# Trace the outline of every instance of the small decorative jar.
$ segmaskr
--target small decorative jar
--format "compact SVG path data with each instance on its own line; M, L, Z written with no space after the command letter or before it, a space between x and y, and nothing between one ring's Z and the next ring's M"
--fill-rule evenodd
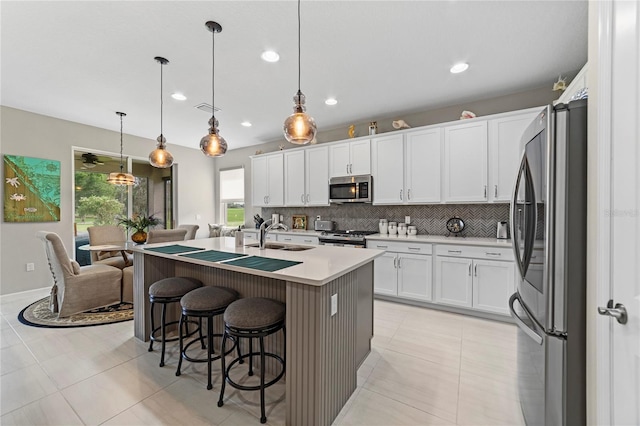
M376 120L369 123L369 135L376 135L378 131L377 124Z

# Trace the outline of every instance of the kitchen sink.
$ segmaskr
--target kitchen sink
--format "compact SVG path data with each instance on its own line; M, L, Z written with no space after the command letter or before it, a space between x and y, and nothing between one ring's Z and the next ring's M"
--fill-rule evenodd
M302 251L309 250L315 247L308 246L288 245L279 244L275 243L266 243L265 246L266 249L280 250L289 251ZM259 243L247 244L246 247L259 247Z

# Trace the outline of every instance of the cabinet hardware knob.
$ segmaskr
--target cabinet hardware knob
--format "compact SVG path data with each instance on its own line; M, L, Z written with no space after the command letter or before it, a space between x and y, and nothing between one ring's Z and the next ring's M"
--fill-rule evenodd
M403 198L403 191L401 188L400 193L400 199L402 202Z
M497 198L498 196L498 185L495 185L494 192L494 197Z
M448 253L455 253L460 254L463 252L460 250L448 250Z
M486 255L491 256L501 256L501 253L489 252L485 252Z
M479 265L475 264L474 269L474 276L478 277L476 276L478 276L477 273L477 266Z
M419 250L422 248L416 247L408 247L409 250Z
M394 268L398 269L397 268L397 259L398 258L394 257Z
M487 198L487 185L484 185L484 198Z
M408 189L407 192L408 200L411 200L411 189Z
M471 272L472 266L470 262L469 264L468 271L468 275L471 276Z

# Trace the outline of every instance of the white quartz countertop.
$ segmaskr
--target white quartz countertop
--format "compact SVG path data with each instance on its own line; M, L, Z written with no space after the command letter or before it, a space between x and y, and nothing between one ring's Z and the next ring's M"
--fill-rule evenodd
M366 237L367 240L379 240L403 242L416 243L448 244L459 245L478 246L501 247L512 247L512 241L509 239L505 240L492 238L466 237L451 237L436 235L419 234L414 236L403 236L383 234L374 234Z
M328 246L307 246L313 248L303 251L291 251L272 249L262 249L244 246L240 247L235 247L235 237L219 237L136 246L132 250L137 253L154 256L238 272L317 286L322 286L335 279L368 263L385 252L381 250L348 248ZM145 248L166 246L178 245L232 253L239 253L247 255L302 262L302 263L272 272L230 265L225 262L214 262L199 260L173 254L168 254L150 251L145 251ZM277 243L283 246L288 244ZM296 244L290 244L294 246L301 246Z

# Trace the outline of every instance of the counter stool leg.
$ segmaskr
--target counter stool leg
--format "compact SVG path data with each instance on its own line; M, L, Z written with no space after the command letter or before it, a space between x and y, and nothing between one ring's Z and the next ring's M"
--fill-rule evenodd
M245 361L241 358L240 341L239 337L234 337L234 341L236 345L237 354L239 359L239 364L243 364L244 362Z
M212 371L212 360L211 360L213 352L213 317L207 317L207 332L208 336L207 343L207 353L208 377L208 381L207 390L212 390L212 383L211 379ZM221 358L224 358L224 349L221 354Z
M150 343L148 350L149 352L153 351L153 341L154 343L153 337L153 333L155 328L154 317L154 309L155 303L151 302L150 311L151 328Z
M202 333L202 317L199 317L199 327L198 332L199 330L199 336L201 344L201 349L205 350L205 345Z
M164 362L166 343L166 325L165 327L166 321L166 308L167 304L163 302L162 306L161 317L161 333L162 337L161 352L161 360L159 366L162 367L166 364Z
M251 376L253 376L253 361L252 363L253 357L253 351L252 346L253 338L249 337L249 371L248 375Z
M260 343L260 390L261 412L261 416L260 421L263 425L267 420L265 413L265 404L264 397L265 391L264 387L265 379L265 358L264 343L262 335L259 339Z
M183 352L183 323L185 319L185 315L183 313L180 318L179 327L179 359L177 369L175 375L180 377L181 373L182 356ZM188 335L188 327L189 326L185 325L186 330Z
M227 373L225 365L225 347L227 336L226 330L223 335L221 346L221 357L222 383L221 387L220 396L217 404L219 408L222 407L224 403L223 401L225 388L226 383Z

